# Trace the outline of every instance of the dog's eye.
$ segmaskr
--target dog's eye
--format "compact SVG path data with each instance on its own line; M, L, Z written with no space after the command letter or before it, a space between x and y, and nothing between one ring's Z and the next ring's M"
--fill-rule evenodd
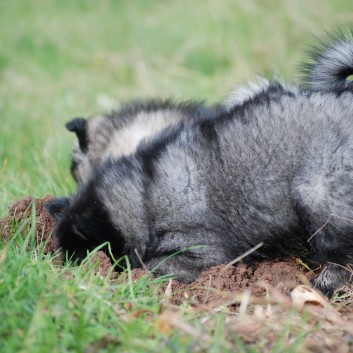
M89 239L81 232L80 232L75 224L74 223L72 228L74 233L81 238L87 241Z

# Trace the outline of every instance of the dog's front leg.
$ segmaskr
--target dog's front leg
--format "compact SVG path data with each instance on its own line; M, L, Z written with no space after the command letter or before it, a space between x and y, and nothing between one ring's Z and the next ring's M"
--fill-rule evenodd
M220 232L214 232L207 229L193 229L190 233L174 232L169 232L160 237L159 242L155 248L148 251L147 256L144 261L148 269L157 275L163 275L170 274L183 283L189 283L197 279L202 271L216 265L227 263L246 251L245 245L240 242L236 242L233 234L224 230Z

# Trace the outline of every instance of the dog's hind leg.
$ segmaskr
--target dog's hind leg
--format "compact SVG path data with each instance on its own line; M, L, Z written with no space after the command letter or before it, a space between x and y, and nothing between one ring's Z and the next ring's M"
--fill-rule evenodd
M353 193L348 177L331 173L330 177L303 173L302 175L294 179L292 193L298 214L303 226L306 230L308 235L308 243L312 252L311 257L313 261L324 266L322 273L314 280L314 285L324 293L329 296L346 282L350 280L352 272L350 267L353 262L353 204L351 200Z

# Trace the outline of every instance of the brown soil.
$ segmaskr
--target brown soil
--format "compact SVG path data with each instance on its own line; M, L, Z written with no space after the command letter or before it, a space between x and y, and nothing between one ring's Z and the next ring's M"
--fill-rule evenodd
M112 263L109 257L102 251L97 251L92 257L92 262L93 264L97 264L97 273L104 277L108 276L112 279L114 279L118 277L118 273L112 270Z
M0 220L0 234L9 240L14 234L14 229L19 229L19 227L24 227L28 230L32 227L31 220L32 219L33 205L35 208L36 221L35 228L36 243L39 245L45 241L44 254L53 253L56 249L52 235L53 230L55 225L55 221L47 211L44 205L54 197L49 195L40 199L35 199L29 196L17 201L13 204L9 206L8 213L9 215ZM22 233L27 234L24 230Z
M187 285L178 282L172 283L173 301L178 303L186 299L193 301L198 304L203 303L203 304L212 303L216 305L222 303L233 303L238 301L236 294L240 295L246 291L253 297L265 297L268 288L275 288L284 294L288 294L299 284L308 284L313 275L312 271L309 273L293 258L274 261L264 261L253 267L240 263L234 266L222 265L215 266L203 272L200 276L194 283Z
M200 304L230 302L234 301L235 295L249 290L251 296L262 297L266 296L266 285L276 288L281 292L287 294L297 285L308 283L313 274L308 272L294 258L282 260L272 261L265 261L252 268L242 263L233 266L219 265L203 272L199 278L193 283L188 285L173 281L168 290L171 294L173 303L178 304L186 300ZM0 220L0 233L8 240L12 235L12 224L17 223L24 224L29 228L32 211L32 206L35 205L36 221L35 235L37 244L45 242L44 254L53 253L56 249L52 234L55 224L54 220L43 205L54 197L48 196L41 199L35 199L31 197L27 197L14 203L9 208L8 216ZM111 278L116 278L118 273L112 272L110 260L103 251L99 251L92 258L92 262L97 264L99 274L103 276L110 274ZM136 281L147 274L147 270L135 269L132 273L132 279Z
M238 350L232 344L234 337L239 337L246 346L254 346L256 351L269 351L271 347L277 346L279 340L290 346L297 337L303 340L300 346L303 352L352 352L353 323L351 321L353 310L352 306L353 292L352 285L342 289L342 295L335 299L334 306L316 292L312 293L310 287L297 285L307 284L313 275L294 259L294 258L272 261L265 261L252 268L240 262L236 266L219 265L204 271L193 284L183 284L173 280L161 287L163 299L157 318L156 326L162 333L169 334L174 331L187 332L191 335L197 335L198 342L208 345L212 337L205 334L206 341L202 340L199 332L188 323L184 322L180 312L191 309L195 316L200 318L208 329L217 330L212 316L219 311L229 314L223 319L227 322L221 334L229 338L229 347L233 347L232 351ZM26 227L31 227L32 206L35 205L36 221L35 233L37 246L46 242L44 253L52 253L57 249L51 235L56 224L44 207L45 202L53 198L48 196L42 199L24 198L9 207L8 215L0 220L0 235L9 240L13 235L14 223ZM119 274L113 271L111 262L104 252L99 251L92 256L91 260L97 267L96 274L115 281ZM128 302L122 307L113 308L126 321L133 320L139 315L146 314L145 310L134 311L134 304ZM132 281L137 281L147 275L149 271L142 269L133 269L132 274ZM300 315L293 313L292 308L299 311L305 310L307 319L303 320ZM70 271L65 271L64 278L69 280L75 275ZM287 325L290 317L290 331L282 330ZM121 276L117 281L126 280L126 276ZM178 306L186 302L188 306ZM25 230L20 234L28 234Z

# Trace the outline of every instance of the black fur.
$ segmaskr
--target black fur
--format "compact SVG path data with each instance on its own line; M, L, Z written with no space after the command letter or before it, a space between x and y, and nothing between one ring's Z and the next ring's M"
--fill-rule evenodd
M75 132L78 139L79 144L80 148L83 152L87 152L88 143L87 138L87 121L83 118L75 118L66 124L66 128L71 132Z

